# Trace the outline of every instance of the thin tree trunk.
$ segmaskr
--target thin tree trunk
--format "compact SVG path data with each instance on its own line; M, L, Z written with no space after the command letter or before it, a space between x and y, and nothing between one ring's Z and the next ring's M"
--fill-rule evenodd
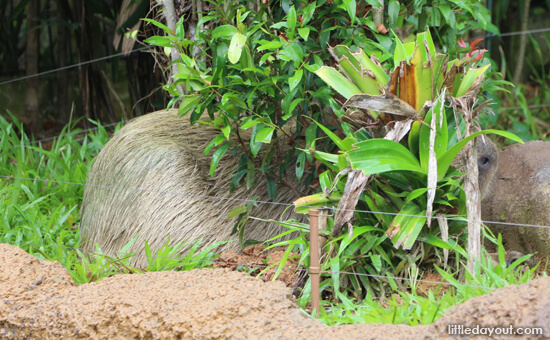
M175 33L175 26L178 19L176 15L174 4L173 0L162 0L163 8L163 14L165 18L167 26ZM174 63L171 68L171 72L169 74L169 83L173 81L172 75L176 74L179 72L176 64ZM172 62L181 58L181 57L176 49L172 48L171 51L171 56ZM183 86L177 86L179 92L185 95Z
M39 4L38 1L30 1L27 6L27 27L26 50L26 75L29 76L34 75L38 73L38 31L36 28L38 8ZM38 77L27 78L26 85L26 102L25 104L26 114L30 124L31 131L35 133L37 132L38 122Z
M69 110L68 71L66 70L62 70L58 72L57 91L57 108L60 116L65 120L70 113ZM58 24L57 27L57 67L62 68L68 65L68 59L67 61L69 39L66 25ZM69 20L64 10L61 9L59 3L55 2L58 9L58 13L60 22L68 22Z
M77 31L78 37L77 47L78 59L79 64L90 59L90 55L88 48L88 41L86 31L87 29L85 11L86 6L84 2L75 1L75 11L75 22L80 21L80 26ZM89 73L89 65L81 65L78 67L80 88L82 99L82 108L84 112L86 128L89 124L90 114L90 99L91 95Z
M516 84L520 82L523 70L525 56L525 52L527 41L527 34L522 34L520 37L518 53L517 57L517 61L514 72L513 81ZM529 14L530 4L530 0L524 0L523 13L523 17L522 19L520 31L527 31L528 27Z

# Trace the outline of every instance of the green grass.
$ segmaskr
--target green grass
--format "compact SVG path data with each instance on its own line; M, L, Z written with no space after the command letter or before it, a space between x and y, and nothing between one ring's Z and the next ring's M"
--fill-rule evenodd
M80 210L86 177L92 161L109 138L108 132L101 126L86 134L68 127L52 142L51 147L33 143L16 124L10 124L0 116L0 242L18 246L40 259L58 261L67 269L76 283L80 284L97 280L120 273L135 273L141 271L126 264L132 254L125 254L128 246L116 257L104 255L99 248L95 256L86 256L78 249L81 243L79 232ZM326 291L333 291L333 298L325 302L321 312L320 320L328 325L356 323L405 323L413 325L431 323L447 310L471 297L482 295L509 284L522 283L531 279L533 270L525 271L498 266L494 269L484 261L473 275L466 275L467 286L455 279L457 273L439 272L452 287L442 294L430 293L420 294L413 283L408 291L398 288L404 285L389 281L389 285L395 293L386 296L384 303L368 293L362 301L353 300L351 290L339 287L340 274L328 274L324 277L323 286ZM187 254L178 254L184 244L164 247L155 254L146 246L146 253L149 263L147 271L174 270L185 270L210 266L216 257L210 248L197 252L198 243L194 243ZM354 260L355 246L351 242L325 270L344 268L345 263ZM307 265L308 253L308 244L306 236L285 243L301 253L301 262ZM388 280L373 278L370 282L375 290L384 284L388 290ZM298 303L305 307L309 300L308 282ZM367 283L368 278L362 277L357 279ZM364 274L377 272L372 268ZM413 278L419 275L411 272Z
M322 299L319 320L330 326L334 325L364 323L385 323L418 325L432 323L452 307L474 297L481 296L508 285L525 283L535 278L538 265L530 269L523 264L533 255L527 255L507 267L505 261L505 252L500 234L497 239L489 233L488 240L497 246L500 264L495 265L485 251L482 255L482 261L476 264L474 274L466 271L466 259L458 257L460 272L454 272L450 269L444 270L435 266L423 266L422 269L439 274L442 284L427 278L430 287L428 291L419 288L422 280L422 274L419 267L409 270L407 279L384 274L391 271L383 269L377 272L366 271L359 267L352 269L345 264L354 263L362 253L357 253L355 243L347 243L331 259L321 263L321 283ZM290 245L301 254L299 261L306 269L309 265L309 253L307 237L302 225L287 225L290 231L301 232L299 237L293 240L276 243L272 247ZM302 308L308 307L311 300L311 282L308 280L297 302ZM272 266L284 266L285 257L280 263ZM362 232L354 230L354 237ZM363 287L367 287L366 292L361 294ZM376 243L373 236L367 238ZM342 285L346 281L351 282L346 286ZM546 267L542 275L546 275ZM362 286L356 285L360 281ZM369 253L374 253L372 248Z
M427 292L422 292L416 288L416 284L412 284L410 291L394 293L382 303L368 294L362 302L353 305L338 303L328 303L321 309L320 320L327 325L332 325L366 323L387 323L416 325L429 324L434 322L452 307L472 298L490 293L496 289L513 284L521 284L531 281L537 268L525 269L519 261L506 268L503 255L501 264L493 266L490 259L485 258L476 265L475 274L465 271L465 280L462 282L456 279L453 275L439 268L436 268L446 284L435 285L434 289ZM499 251L504 252L501 241L500 242Z
M126 264L132 254L125 254L125 247L116 258L102 254L99 248L96 256L85 257L79 249L81 243L79 234L80 212L86 177L93 159L110 138L105 128L100 125L88 133L66 127L59 136L47 146L31 141L24 133L18 122L11 124L0 116L0 242L15 245L42 260L54 260L60 262L69 272L77 284L98 280L119 273L132 273L141 271ZM149 251L146 255L149 261L148 271L201 268L211 264L214 256L210 248L196 253L198 244L196 242L187 254L179 254L179 250L187 245L166 246L156 253Z
M86 177L91 160L109 138L106 130L101 127L87 136L65 128L60 137L52 141L50 151L43 149L41 143L34 143L24 134L19 135L20 129L0 117L0 199L3 203L0 207L0 240L20 247L41 259L55 259L64 264L69 264L76 260L76 254L72 248L79 246L78 224L79 220L79 207L81 203Z

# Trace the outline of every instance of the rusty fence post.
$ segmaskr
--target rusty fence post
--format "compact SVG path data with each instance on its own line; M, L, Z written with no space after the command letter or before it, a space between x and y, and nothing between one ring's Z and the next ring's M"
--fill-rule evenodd
M311 298L312 308L315 312L315 316L318 317L320 309L320 261L321 249L319 245L319 228L326 228L326 222L327 214L325 209L319 209L315 208L309 210L310 224L310 266L309 271L311 278Z

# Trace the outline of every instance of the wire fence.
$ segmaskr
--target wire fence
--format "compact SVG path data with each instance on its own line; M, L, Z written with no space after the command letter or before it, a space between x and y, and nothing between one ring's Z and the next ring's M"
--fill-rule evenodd
M150 49L149 47L142 47L133 50L127 53L126 52L118 53L107 56L102 57L87 61L82 62L75 64L54 69L38 73L31 75L24 76L19 78L8 80L0 83L0 86L29 79L46 75L62 71L71 69L90 64L116 58L122 57L133 53Z
M145 192L150 192L180 196L192 196L207 199L237 201L241 203L250 203L288 206L294 206L290 203L264 201L227 197L221 197L185 192L164 191L110 186L94 185L94 187ZM445 281L437 281L403 277L342 271L324 271L320 274L330 275L334 274L360 276L376 279L416 282L454 286L459 285L465 287L485 289L495 289L495 287L490 287L475 285L450 283ZM186 258L187 261L193 261L230 266L237 266L245 268L258 268L266 269L271 266L257 263L241 263L218 260L214 260L190 259ZM7 180L24 180L45 182L55 184L76 185L85 186L90 185L81 183L11 176L0 176ZM352 211L357 213L376 214L380 214L396 216L419 217L425 218L425 215L415 215L352 209L345 209L345 211ZM481 221L486 224L497 224L515 227L526 227L550 229L550 226L511 223L492 221ZM144 254L125 252L118 252L117 257L122 258L126 256L142 257L148 257ZM68 249L77 249L84 253L94 253L84 249L53 244L46 246L50 247ZM306 273L308 270L304 268L282 267L283 270ZM29 242L27 243L18 243L18 245L24 245L38 247L44 247L44 245ZM454 220L468 222L468 218L456 217L447 217L448 220ZM152 258L170 259L170 257L155 255L148 256ZM431 217L432 219L437 217Z
M240 198L215 196L199 194L191 192L181 192L166 190L158 190L101 185L94 185L75 182L59 181L48 179L43 179L0 175L0 177L9 180L23 180L36 181L55 184L61 184L85 186L98 188L133 191L140 192L154 193L178 196L193 197L208 199L234 201L242 203L251 203L282 206L289 207L293 207L294 203L256 200ZM542 225L525 224L496 221L483 220L479 221L475 220L470 220L465 217L447 217L447 220L453 221L472 222L480 222L484 224L497 224L505 226L518 227L525 227L550 229L550 226ZM431 216L411 214L406 214L354 209L337 209L342 211L346 211L358 213L384 215L420 218L430 218L434 220L438 218L435 216ZM316 208L319 206L313 206L301 205L301 207L308 208ZM336 209L330 206L328 209Z
M483 36L478 37L471 39L473 40L483 38L505 37L530 34L538 34L543 33L550 32L550 28L543 28L541 29L536 29L520 31L504 33L496 34L490 33Z
M64 136L59 135L57 136L48 137L41 139L32 141L15 146L10 147L10 149L17 149L23 147L34 146L43 143L59 139ZM108 128L116 126L120 124L124 124L126 122L123 120L119 122L103 125L100 127L95 127L76 131L66 134L72 136L83 134L87 134L94 131L98 130L101 128ZM75 139L76 143L82 141L87 138L85 137L79 139Z
M271 205L294 206L290 203L263 201L226 197L203 195L195 193L152 190L137 188L131 188L108 186L95 186L112 189L151 192L181 196L193 196L208 199L237 201L244 203L267 204ZM9 84L66 70L127 55L127 53L119 53L99 58L63 67L6 81L0 83L0 86ZM366 277L387 280L418 282L433 284L450 285L456 285L448 282L380 275L341 271L337 272L328 271L324 271L323 274L342 274ZM537 34L550 32L550 28L546 28L498 34L489 34L474 39L482 38L505 37L526 34ZM90 184L62 181L57 181L49 179L28 178L13 176L0 176L7 180L23 180L40 181L55 184L78 185L85 186ZM246 264L215 260L187 259L191 261L204 261L210 264L217 264L255 268L263 268L265 269L271 266L260 264ZM501 222L499 221L487 221L483 220L482 223L514 227L525 227L550 229L550 226ZM414 217L427 217L424 215L415 215L352 209L342 209L345 211L352 211L356 213ZM546 105L537 105L521 106L498 108L502 111L506 110L537 109L549 108L550 104ZM61 136L55 136L34 141L17 146L11 148L17 148L36 145L45 142L53 140ZM459 284L460 286L473 288L486 289L496 289L493 287L487 287L475 285ZM69 249L78 249L83 252L86 251L81 248L77 248L52 244L47 247L51 247ZM283 269L298 272L309 272L304 268L283 267ZM145 254L119 253L118 257L129 256L145 257ZM91 132L101 128L99 127L92 128L75 132L74 135ZM448 220L454 220L458 221L469 222L468 218L456 217L447 217ZM25 243L20 243L17 245L24 245L34 247L43 247L43 244ZM134 53L149 49L149 47L142 47L134 50L128 53ZM171 258L157 255L151 255L151 257L169 259ZM113 123L102 127L110 127L118 125L120 123ZM427 218L436 219L435 215Z
M78 63L71 65L58 68L18 78L0 82L0 86L29 79L31 78L38 77L66 70L75 68L86 65L111 59L116 58L123 57L133 53L150 49L152 47L145 46L133 50L129 52L118 53L107 56L102 57L91 60ZM490 33L483 36L476 37L471 39L472 40L483 38L505 37L528 34L538 34L543 33L550 32L550 28L545 28L541 29L537 29L505 33L497 34Z

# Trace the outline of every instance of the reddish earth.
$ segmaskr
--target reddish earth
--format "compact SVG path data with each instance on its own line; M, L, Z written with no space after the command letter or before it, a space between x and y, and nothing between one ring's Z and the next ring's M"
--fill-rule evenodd
M283 258L285 251L284 247L275 248L264 251L267 247L262 244L257 244L243 249L241 254L238 254L233 251L222 253L213 266L215 268L228 268L234 270L239 270L247 272L252 275L256 275L260 274L261 278L265 281L272 281L273 278L278 268L278 264ZM298 264L299 254L291 252L286 263L284 265L284 269L277 275L276 279L285 283L288 287L295 288L301 283L303 283L304 275L299 275L303 272L298 269Z
M11 339L251 339L430 339L452 338L448 335L448 325L460 324L466 326L541 327L547 339L550 335L550 278L541 278L519 286L508 286L485 296L473 298L447 312L433 324L421 326L378 324L368 324L328 327L306 315L293 301L291 290L282 282L265 282L246 274L225 269L205 269L186 272L162 272L114 276L97 282L77 286L63 267L57 262L40 261L15 246L0 244L0 338ZM507 339L511 337L500 335L492 338Z

